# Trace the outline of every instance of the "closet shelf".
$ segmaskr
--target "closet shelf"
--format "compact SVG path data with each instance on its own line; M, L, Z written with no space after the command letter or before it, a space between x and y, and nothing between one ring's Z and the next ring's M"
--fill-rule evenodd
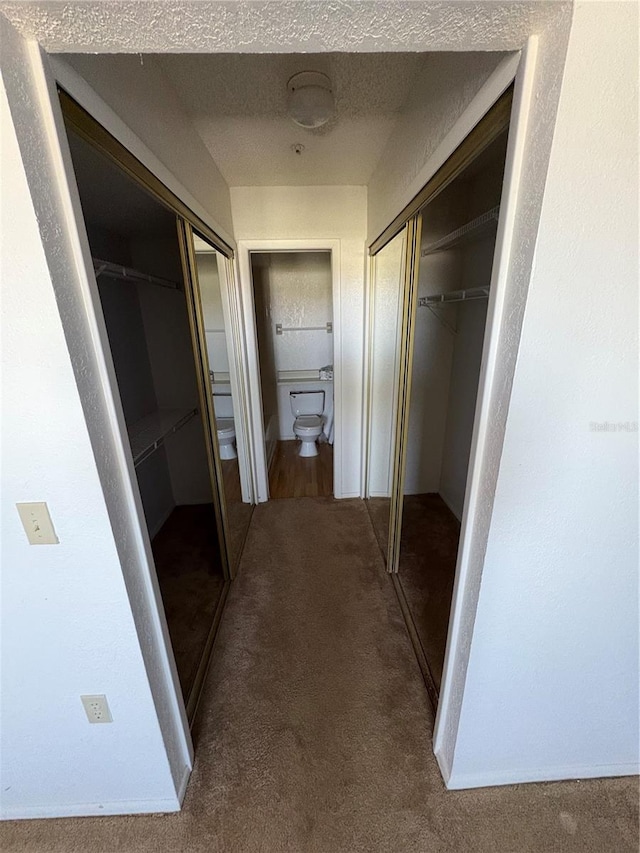
M459 245L478 237L482 232L490 230L498 221L500 207L498 205L482 214L464 225L425 247L421 252L421 257Z
M139 420L128 429L134 463L136 467L146 459L162 445L167 437L176 432L197 414L197 408L191 409L171 409L159 410Z
M133 268L127 267L97 258L92 258L96 277L97 278L102 275L113 278L134 282L142 282L177 290L181 289L178 282L144 273Z
M418 299L418 305L421 307L428 307L441 304L464 301L468 301L488 298L489 294L489 287L484 286L425 296Z

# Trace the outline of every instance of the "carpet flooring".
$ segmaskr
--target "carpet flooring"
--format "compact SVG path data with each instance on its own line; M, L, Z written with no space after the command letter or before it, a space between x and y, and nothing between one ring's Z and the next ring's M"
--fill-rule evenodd
M218 546L215 511L212 504L177 505L153 541L152 546L157 574L183 696L188 697L214 617L224 584Z
M432 715L416 659L363 502L306 498L268 502L255 509L237 578L232 585L213 656L195 731L196 763L182 812L174 815L16 822L0 827L2 853L120 853L289 853L560 853L608 853L637 850L637 779L619 779L517 786L461 792L446 792L431 750Z

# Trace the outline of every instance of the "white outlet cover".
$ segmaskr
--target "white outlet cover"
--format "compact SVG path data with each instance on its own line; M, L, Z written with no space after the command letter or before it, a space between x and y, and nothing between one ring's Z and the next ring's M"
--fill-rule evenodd
M93 695L83 695L80 697L86 713L89 723L95 724L112 723L112 718L106 696L103 694L95 694Z

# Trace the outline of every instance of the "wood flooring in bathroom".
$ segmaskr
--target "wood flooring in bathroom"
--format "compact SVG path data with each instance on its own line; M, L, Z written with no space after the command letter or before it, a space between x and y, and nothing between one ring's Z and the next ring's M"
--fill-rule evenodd
M298 455L300 443L296 440L278 441L269 473L269 490L271 499L321 496L328 497L333 495L333 447L326 443L318 444L318 456L304 459Z

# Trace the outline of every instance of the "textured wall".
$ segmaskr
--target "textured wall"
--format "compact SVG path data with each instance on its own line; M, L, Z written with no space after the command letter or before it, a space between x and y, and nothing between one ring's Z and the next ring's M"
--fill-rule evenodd
M270 315L277 371L304 370L315 370L333 362L333 337L324 330L291 332L275 335L275 324L288 328L324 326L333 319L331 260L330 253L300 253L275 253L270 256L268 270L270 289Z
M3 80L1 88L3 183L1 214L2 254L3 429L2 452L3 666L0 716L2 748L2 807L5 818L173 809L179 807L171 769L179 782L189 758L171 721L171 698L166 685L158 687L163 665L158 647L157 623L148 608L148 591L135 573L138 544L128 522L126 496L117 505L111 500L120 476L95 363L85 347L87 318L78 290L75 265L66 237L63 200L59 194L60 167L52 176L49 147L38 106L46 113L47 89L39 89L45 100L40 105L33 89L41 67L37 50L27 55L19 39L2 26ZM16 501L47 500L60 544L29 547L14 505ZM108 696L114 723L100 726L89 726L79 698L82 693L104 693ZM75 327L74 344L69 348L61 317ZM109 462L110 480L101 479L97 469ZM128 594L136 591L136 618ZM38 220L29 192L36 198ZM85 392L83 409L79 387Z
M453 766L453 783L464 785L638 772L638 455L637 430L638 207L637 182L630 177L638 174L637 4L584 4L576 6L563 82L536 247L536 263L530 281L494 505ZM616 424L614 431L593 431L593 422Z

